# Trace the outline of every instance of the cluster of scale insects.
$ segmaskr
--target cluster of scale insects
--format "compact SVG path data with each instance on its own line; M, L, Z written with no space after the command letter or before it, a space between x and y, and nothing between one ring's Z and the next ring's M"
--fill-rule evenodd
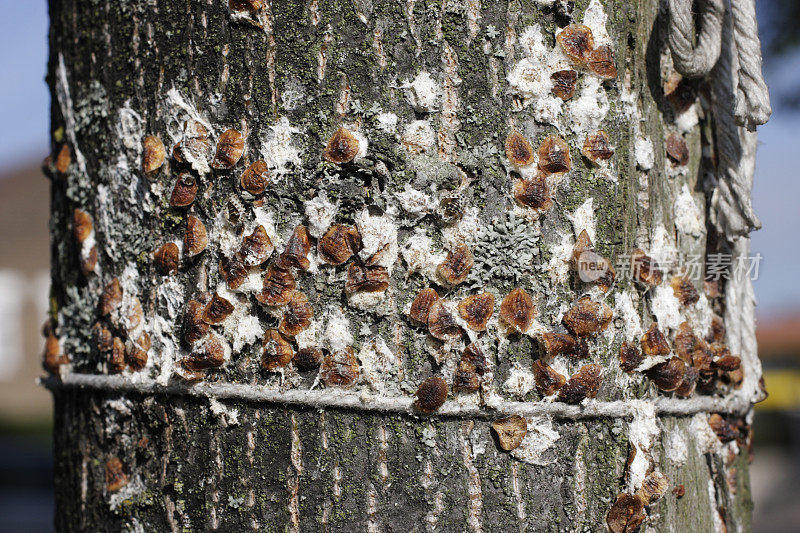
M254 296L261 305L283 309L279 327L267 330L262 340L261 366L267 371L277 371L292 363L300 370L318 369L323 383L328 387L351 388L360 380L360 364L352 346L327 354L321 347L298 348L294 338L310 326L314 312L306 295L297 288L296 274L310 267L308 255L315 246L319 261L336 267L351 260L344 288L345 294L384 292L389 286L389 271L379 264L383 249L366 259L359 256L361 237L355 225L333 224L314 244L305 225L296 226L283 251L272 258L275 248L263 224L242 237L238 250L219 259L219 274L231 291L239 288L253 272L263 273L262 288ZM709 337L699 338L687 322L681 325L671 344L654 322L640 340L640 346L626 342L620 347L619 364L625 372L636 372L646 357L673 356L645 371L660 391L688 398L696 391L711 395L720 383L739 387L744 376L741 362L724 344L724 327L719 317L714 317ZM548 364L558 355L581 361L590 358L590 340L610 326L614 312L605 304L584 295L563 316L564 330L536 334L544 355L532 363L537 392L572 405L596 396L602 383L603 366L589 363L567 378ZM98 300L94 338L110 373L144 370L152 343L145 330L141 302L134 296L126 298L118 278L111 279ZM518 131L512 129L505 141L505 157L518 172L512 172L512 197L521 207L539 215L552 207L552 180L569 172L572 164L568 142L556 135L546 136L537 149ZM199 160L222 172L235 168L245 151L245 135L233 129L221 133L213 150L207 128L193 119L185 123L183 137L169 153L178 171L168 203L175 209L189 209L195 201L202 182L193 171L193 163ZM226 341L214 330L233 314L236 304L219 294L205 292L185 303L181 332L189 352L179 363L182 378L195 382L225 363ZM463 325L478 334L484 333L497 305L490 291L467 296L454 307L461 321L455 319L447 302L433 286L421 290L412 302L408 318L439 341L450 342L465 336ZM470 342L463 351L450 384L437 375L427 378L419 385L414 406L420 413L435 413L451 393L477 393L490 366L479 342ZM557 35L557 42L578 68L585 68L601 78L613 79L618 75L610 46L595 47L590 28L574 23ZM633 531L645 520L645 507L660 498L669 486L665 477L654 470L635 494L619 494L606 518L611 531ZM160 275L169 276L179 271L183 260L204 253L209 243L205 222L191 214L186 217L182 250L175 242L166 242L153 252L153 262ZM517 286L499 303L499 321L508 336L526 333L536 317L535 301L525 289ZM446 291L466 281L474 262L473 252L463 241L452 248L436 269L438 284ZM73 210L73 234L80 251L80 269L87 277L95 271L97 260L92 217L81 209ZM359 140L342 126L332 134L321 157L335 165L349 165L359 153ZM521 445L527 433L527 420L517 414L496 419L491 426L501 450L510 451ZM610 261L595 253L593 244L585 230L575 242L571 264L577 271L579 258L590 252L605 273L592 283L604 294L612 288L616 275ZM632 251L632 266L636 283L645 290L662 284L665 275L657 263L640 249ZM258 159L241 172L238 185L262 205L260 197L270 185L270 171L266 162ZM600 130L588 134L580 152L593 164L601 164L615 155L608 133ZM142 172L152 176L164 165L169 155L159 136L147 136L143 141ZM47 323L44 367L52 373L70 360L61 350L54 326ZM741 438L749 429L714 413L708 422L723 443ZM566 101L573 97L578 73L570 69L552 73L553 94ZM700 297L688 277L674 276L669 283L682 306L694 304ZM673 134L666 141L667 156L677 165L687 165L689 153L681 135ZM113 458L105 465L108 490L118 490L128 482L118 458ZM66 174L72 160L66 144L45 168L51 173ZM260 1L230 1L232 9L256 11L264 7ZM676 86L669 96L674 100L687 92ZM681 497L682 485L674 491Z

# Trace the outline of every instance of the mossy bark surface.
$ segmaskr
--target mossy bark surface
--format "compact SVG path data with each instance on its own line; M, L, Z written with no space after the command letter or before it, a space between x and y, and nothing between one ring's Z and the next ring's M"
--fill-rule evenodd
M175 371L190 349L180 337L184 302L224 284L217 269L225 247L217 239L239 237L233 215L252 225L257 207L271 215L278 255L297 224L307 224L307 204L324 193L336 207L334 223L356 224L365 214L385 217L396 227L398 252L386 298L374 304L355 303L342 292L348 266L316 266L296 276L319 321L318 344L327 349L326 318L342 310L361 359L376 355L365 347L379 338L395 359L356 385L367 400L372 395L412 396L421 380L436 374L451 376L463 345L442 348L405 314L418 291L432 284L452 303L487 289L500 299L520 285L536 299L539 324L562 332L561 316L588 288L576 276L558 277L565 246L575 240L575 215L590 198L596 249L613 262L637 247L655 247L660 226L680 253L703 253L718 246L705 229L702 145L714 137L706 120L686 125L664 97L668 63L663 34L664 16L656 0L591 2L607 15L606 26L619 73L601 86L609 107L593 129L606 129L616 150L611 162L598 168L580 154L588 130L569 125L576 108L561 104L561 128L545 122L506 81L526 53L523 35L538 26L550 50L560 27L582 21L590 2L483 1L275 0L257 15L232 13L226 1L66 0L51 2L49 83L53 89L52 132L54 155L65 143L72 151L72 165L52 182L53 319L70 364L61 373L107 374L107 355L98 350L91 334L101 290L115 276L138 295L153 345L147 367L129 378L181 382ZM533 460L523 461L498 449L487 420L373 412L73 389L54 391L58 530L201 531L606 531L605 516L618 493L625 492L631 420L623 417L581 420L541 419L556 436ZM657 418L658 434L649 451L651 466L687 491L681 499L669 492L649 508L643 528L665 531L748 530L751 524L746 448L701 443L694 416ZM184 122L196 114L213 126L212 141L227 128L248 132L245 155L234 169L199 176L200 194L189 209L168 206L179 168L173 159L152 176L141 172L142 142L145 135L159 135L170 152ZM554 205L538 218L515 204L511 192L514 175L502 145L510 129L520 130L536 147L549 134L561 134L570 146L573 168L552 189ZM508 381L543 355L533 335L502 335L497 321L479 337L492 368L480 394L462 401L543 400L535 388L514 388ZM617 358L628 320L618 315L607 332L590 342L590 361L605 367L597 400L651 400L663 395L644 375L622 373ZM465 233L476 260L467 280L451 290L412 268L402 250L420 229L443 258L454 234ZM223 368L207 372L205 380L280 388L319 388L316 372L262 370L260 337L233 349ZM182 239L189 213L205 221L211 241L207 250L194 258L182 257L179 272L164 277L153 266L153 252L164 242ZM368 140L366 155L342 167L321 160L327 138L342 124ZM80 273L80 249L72 236L72 215L77 207L93 216L99 267L90 275ZM258 204L240 189L239 177L249 163L263 157L271 162L272 180ZM642 324L653 322L649 297L622 275L608 294L591 293L614 308L617 294L629 294ZM696 201L702 231L690 235L675 229L675 200L686 186ZM407 83L428 71L439 87L436 106L422 110L410 106ZM281 312L258 305L250 293L235 301L265 329L277 327ZM665 157L665 136L678 131L689 147L689 164L679 169ZM119 457L129 482L119 491L107 491L105 468L110 457ZM434 133L432 145L409 149L406 127L423 120ZM397 199L410 187L433 200L431 210L411 214ZM647 139L654 149L652 165L637 163L637 139ZM571 375L588 361L562 360L559 367ZM580 98L592 74L581 69L575 99ZM235 347L237 325L216 332ZM705 309L722 315L724 292ZM674 454L675 434L686 452Z

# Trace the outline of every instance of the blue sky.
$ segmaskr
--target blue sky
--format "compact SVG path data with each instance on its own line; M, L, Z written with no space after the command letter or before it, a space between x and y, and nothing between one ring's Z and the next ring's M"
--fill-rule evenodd
M798 277L800 262L800 206L800 154L795 139L800 131L800 112L777 108L769 124L759 129L760 141L754 190L754 206L765 228L753 234L752 247L764 257L759 278L755 284L760 316L779 314L788 311L800 311L800 284ZM46 154L49 116L49 98L44 79L47 56L47 13L45 0L27 0L23 2L2 0L0 4L0 70L4 75L4 81L0 83L0 172L41 159ZM768 68L766 74L774 93L796 92L800 84L800 53L792 54Z

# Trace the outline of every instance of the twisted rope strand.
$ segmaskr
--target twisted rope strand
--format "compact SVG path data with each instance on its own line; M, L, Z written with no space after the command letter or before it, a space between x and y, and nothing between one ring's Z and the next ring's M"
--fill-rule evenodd
M755 0L732 0L732 14L736 47L739 65L735 116L737 123L753 132L756 126L767 123L772 111L770 103L769 92L762 73L762 65L761 46L758 34L758 27L755 10Z
M712 69L720 56L723 15L725 11L723 0L700 0L701 29L695 41L694 36L695 22L692 10L693 0L670 0L669 7L670 21L669 42L675 68L684 76L690 78L705 77Z
M360 392L333 390L276 390L257 385L225 383L169 384L164 386L154 380L145 378L134 381L123 376L111 375L68 374L60 378L53 376L41 379L41 383L50 390L86 389L114 393L133 393L155 395L183 395L187 396L318 408L336 408L410 415L418 414L413 407L414 397L363 396ZM653 401L641 400L590 401L583 405L572 405L561 402L523 402L505 401L489 406L468 405L454 400L447 401L434 415L438 417L492 419L499 415L517 414L528 417L546 415L561 419L573 420L606 417L633 417L644 403L652 403L658 415L688 416L700 413L715 412L743 416L749 412L753 402L760 398L750 398L741 392L723 398L699 397L684 399L662 397Z

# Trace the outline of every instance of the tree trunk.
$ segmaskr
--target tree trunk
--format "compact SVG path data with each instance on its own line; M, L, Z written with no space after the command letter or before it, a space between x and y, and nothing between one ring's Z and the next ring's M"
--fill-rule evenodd
M525 1L306 0L181 2L67 0L50 2L53 161L46 165L52 177L53 290L49 356L55 412L57 526L59 530L202 531L602 531L619 493L643 503L659 471L669 480L664 495L633 511L628 527L660 531L748 531L751 511L748 476L749 417L761 371L752 341L752 299L749 278L741 274L720 283L703 283L706 253L747 253L747 240L718 233L706 222L718 132L706 83L675 78L658 1ZM675 365L700 370L698 389L682 398L670 385L665 353L645 356L639 370L622 370L619 350L625 340L637 348L651 323L666 335L676 356L683 321L701 338L692 348L715 355L704 367L691 353ZM549 354L543 332L582 332L567 312L584 294L614 310L606 330L586 335L588 354ZM618 73L603 79L605 63L574 64L554 38L569 23L585 23L594 33L594 47L611 46ZM617 266L612 286L576 274L570 260L575 241L585 229L597 253ZM596 398L579 376L548 397L530 368L538 359L568 378L590 363L603 367ZM486 332L474 331L454 307L465 298L486 291L496 296ZM331 223L357 227L362 245L343 238L333 252L354 256L338 266L326 264L317 246ZM533 298L537 315L515 332L500 302L518 286ZM518 448L504 452L491 421L514 413L526 418L527 433ZM664 279L655 287L631 278L630 255L637 247L659 260ZM450 388L445 404L426 415L414 392L430 376L442 377ZM434 287L446 303L432 306L426 327L409 318L410 303L425 287ZM263 159L270 175L265 192L251 195L239 183L244 170ZM275 249L266 263L239 245L261 224ZM446 283L446 267L466 243L475 261L461 283ZM614 154L596 163L582 152L586 138L605 129ZM296 279L298 293L281 292L268 304L261 280L287 272ZM553 71L577 70L576 94L566 101L551 94ZM540 209L514 200L514 185L523 178L526 185L550 187ZM699 256L699 277L677 294L669 285L690 256ZM549 134L565 139L572 159L566 173L545 149ZM324 354L321 372L280 358L287 345L293 353ZM309 229L311 249L306 266L291 236L300 223ZM229 128L244 134L244 154L215 145ZM461 355L473 340L487 359L485 373ZM742 365L724 357L717 316L727 319L727 343ZM527 164L529 146L521 140L507 152L505 139L515 131L531 142L538 164ZM293 318L304 327L301 292L314 312L306 329L292 337ZM191 338L191 299L207 312ZM237 289L232 263L249 261L248 277ZM207 247L193 256L203 235L184 237L198 222L207 230ZM187 207L174 195L197 184L196 199ZM360 367L353 387L345 364L354 354ZM458 378L479 386L477 393L453 389ZM233 304L229 309L207 305L213 293ZM700 293L683 306L676 298L694 288ZM122 293L118 300L106 289L117 279ZM154 140L157 136L167 151L163 166ZM589 330L606 327L584 314ZM450 313L456 325L436 322Z

